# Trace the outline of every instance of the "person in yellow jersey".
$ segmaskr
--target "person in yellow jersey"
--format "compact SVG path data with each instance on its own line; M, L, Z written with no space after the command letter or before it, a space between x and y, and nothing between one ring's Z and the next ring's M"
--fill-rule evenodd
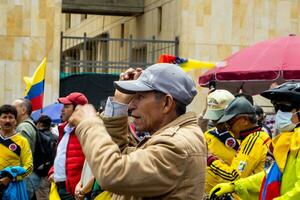
M243 97L236 97L228 106L225 110L224 114L218 123L222 123L226 122L229 130L231 130L235 137L241 141L240 145L231 163L228 164L221 160L219 158L212 154L208 156L208 166L213 173L221 179L220 183L225 182L230 182L238 179L244 177L246 177L261 171L264 169L264 165L266 158L267 153L271 140L267 132L262 131L260 126L257 125L256 120L256 115L254 107L250 103L250 102Z
M23 181L23 179L31 174L33 167L32 155L28 140L15 130L17 122L17 112L16 108L10 105L2 105L0 108L0 167L0 193L1 199L14 200L18 199L27 200L28 198L25 184Z
M235 155L239 145L238 141L234 138L232 132L228 131L224 123L218 123L218 121L224 114L225 109L228 105L235 97L229 91L220 89L221 90L216 90L210 93L207 98L207 108L203 118L207 120L210 120L215 127L208 130L204 133L208 148L209 152L223 161L228 164L230 164ZM212 172L211 168L207 167L206 174L206 178L205 191L207 195L211 189L218 183L222 181L220 177L216 175Z
M276 128L282 132L274 138L270 147L274 157L275 161L267 171L268 172L263 171L252 176L228 183L219 184L212 189L210 195L210 199L215 199L225 194L234 192L244 199L275 200L296 200L300 199L300 158L299 154L300 146L300 126L299 128L300 116L299 112L300 110L300 82L292 82L290 83L284 83L276 88L265 91L261 95L271 100L277 112L275 124Z

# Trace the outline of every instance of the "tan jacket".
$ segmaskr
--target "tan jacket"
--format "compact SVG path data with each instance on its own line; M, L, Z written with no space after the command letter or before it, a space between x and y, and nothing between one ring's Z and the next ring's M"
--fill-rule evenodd
M113 199L122 200L157 199L166 199L197 200L202 199L204 192L207 149L203 134L197 123L196 117L194 113L188 113L179 117L155 133L150 137L146 138L136 147L127 147L127 117L114 117L106 118L102 116L103 121L99 119L90 120L86 120L80 123L76 130L76 133L82 145L84 153L93 173L103 189L113 192Z

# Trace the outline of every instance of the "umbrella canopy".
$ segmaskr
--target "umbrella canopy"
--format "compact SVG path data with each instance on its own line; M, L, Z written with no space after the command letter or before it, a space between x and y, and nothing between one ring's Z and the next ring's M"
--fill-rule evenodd
M253 45L238 52L226 59L220 67L220 65L213 69L206 72L206 73L199 77L199 85L206 87L215 83L217 88L229 89L231 91L236 92L243 87L243 91L248 90L248 94L256 94L266 89L268 89L273 82L281 83L285 81L294 80L300 80L300 37L293 35L265 41Z
M32 112L31 116L34 121L37 121L41 115L47 115L51 118L53 123L60 123L61 121L61 111L63 107L63 104L57 103L53 104L51 104L47 106L42 109Z

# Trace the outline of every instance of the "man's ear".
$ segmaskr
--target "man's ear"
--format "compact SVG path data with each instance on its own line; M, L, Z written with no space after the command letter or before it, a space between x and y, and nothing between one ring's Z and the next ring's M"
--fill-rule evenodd
M176 106L175 101L171 95L168 94L164 96L164 100L163 103L164 101L163 109L163 113L168 113L174 110L175 106Z
M27 110L25 106L22 106L21 109L21 114L23 115L27 113Z

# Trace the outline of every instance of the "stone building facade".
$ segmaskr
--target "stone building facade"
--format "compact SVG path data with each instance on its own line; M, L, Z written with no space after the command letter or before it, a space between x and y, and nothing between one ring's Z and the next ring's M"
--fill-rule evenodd
M0 20L0 79L0 100L1 104L10 103L17 98L24 97L25 84L23 80L23 76L32 76L36 68L40 64L44 57L48 58L45 83L45 95L44 99L45 105L52 103L57 99L58 95L59 81L60 43L61 19L61 0L0 0L0 11L1 15Z
M0 51L0 102L5 103L11 102L14 98L22 96L25 86L21 77L31 75L38 64L44 56L48 56L48 65L46 78L45 99L45 105L54 102L59 95L60 31L65 35L74 36L83 36L84 32L89 37L94 37L108 32L111 38L127 38L131 35L135 38L149 39L153 37L164 40L173 40L179 36L179 56L187 58L216 62L222 60L233 53L256 42L293 33L300 34L300 0L165 0L144 0L144 14L130 17L89 15L81 14L61 14L61 0L0 0L0 8L2 15L0 19L0 43L2 47ZM199 112L203 109L207 90L198 87L199 94L189 109ZM189 72L197 83L198 76L204 71L198 70Z
M94 37L103 33L109 33L110 37L114 38L118 38L122 37L127 38L131 35L135 38L142 38L151 39L153 35L156 39L173 40L177 35L179 38L179 56L186 58L191 58L206 61L218 62L243 48L260 41L281 36L286 36L291 33L300 34L300 0L189 0L145 0L144 14L132 17L84 15L64 15L63 23L63 30L65 35L76 36L82 36L85 32L89 37ZM198 86L199 93L189 109L193 110L200 113L204 106L207 90ZM195 70L189 72L197 83L198 77L205 71L201 70ZM256 102L261 105L271 105L262 98L256 98Z

